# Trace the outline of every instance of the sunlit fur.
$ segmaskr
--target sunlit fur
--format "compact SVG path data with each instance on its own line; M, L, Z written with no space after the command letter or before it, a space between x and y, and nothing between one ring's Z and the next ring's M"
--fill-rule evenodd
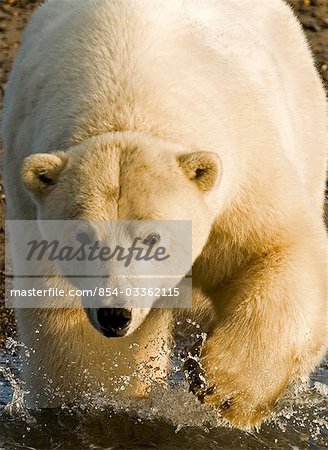
M286 5L281 0L175 0L50 0L34 14L19 52L7 88L2 132L5 146L4 176L9 219L61 218L122 219L193 219L193 281L194 311L190 311L209 333L202 357L208 383L216 388L206 399L235 426L247 429L262 422L288 384L300 378L305 379L321 360L327 347L326 237L322 214L327 155L327 120L325 96L300 26ZM21 339L34 350L23 370L32 405L55 405L54 389L58 388L62 399L70 401L88 388L115 390L120 375L130 375L141 361L147 361L147 382L131 382L123 393L144 396L150 380L164 377L168 367L170 332L174 319L170 310L152 310L139 321L140 327L125 338L107 340L93 328L82 309L17 310L18 329ZM220 159L214 183L197 185L179 163L179 155L194 152L214 152ZM55 169L55 184L50 190L39 185L33 175L41 163L52 173ZM35 159L23 159L39 152ZM47 158L43 155L63 151Z

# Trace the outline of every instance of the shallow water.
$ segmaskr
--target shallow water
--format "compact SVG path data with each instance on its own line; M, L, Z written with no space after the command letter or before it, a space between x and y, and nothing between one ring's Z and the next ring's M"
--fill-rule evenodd
M175 370L169 386L155 386L147 400L135 401L86 397L78 406L36 411L27 411L24 406L23 393L19 381L19 359L17 355L18 343L10 339L7 343L7 352L0 355L0 449L144 449L151 448L168 449L275 449L321 449L328 448L328 363L324 363L313 376L309 385L288 392L280 403L274 416L257 431L250 433L238 431L223 425L209 407L201 404L188 391L180 366L179 358L175 356L174 360Z

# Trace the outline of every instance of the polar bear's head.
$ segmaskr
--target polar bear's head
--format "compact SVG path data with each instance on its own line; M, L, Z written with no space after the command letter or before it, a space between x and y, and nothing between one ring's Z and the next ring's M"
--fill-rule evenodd
M133 133L111 133L89 139L63 152L33 154L25 159L22 170L23 183L36 207L38 220L121 221L138 221L142 227L143 221L192 221L192 263L201 252L208 238L213 221L217 212L213 206L213 196L220 177L220 164L216 154L204 151L194 151L170 142ZM106 336L123 336L132 333L142 322L151 308L126 308L122 295L120 308L111 309L106 298L102 298L100 308L90 308L83 305L92 324ZM106 269L108 276L108 283L115 278L115 265L111 264ZM179 245L171 235L171 247ZM176 286L181 280L175 280ZM84 232L84 240L88 238Z

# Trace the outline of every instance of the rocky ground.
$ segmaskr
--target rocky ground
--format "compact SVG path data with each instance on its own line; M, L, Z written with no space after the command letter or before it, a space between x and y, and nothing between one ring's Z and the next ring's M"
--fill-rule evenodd
M0 99L2 103L5 85L15 53L19 45L21 32L34 8L43 1L40 0L0 0ZM290 0L289 2L300 19L302 23L313 51L315 55L318 69L328 90L328 0ZM4 223L5 197L0 187L0 297L0 348L8 336L12 336L15 332L15 322L11 311L5 308L4 301Z

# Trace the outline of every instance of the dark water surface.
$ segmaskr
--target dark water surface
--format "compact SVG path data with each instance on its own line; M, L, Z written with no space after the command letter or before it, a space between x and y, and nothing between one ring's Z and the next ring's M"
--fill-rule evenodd
M158 386L152 391L149 400L133 401L115 399L111 401L98 398L88 398L78 406L36 411L27 411L24 406L23 393L19 381L19 362L16 353L18 344L10 339L7 353L0 355L0 449L149 449L154 448L171 450L178 449L294 449L328 449L328 364L324 363L312 377L310 385L299 387L298 391L290 390L281 402L275 415L257 431L251 433L241 432L220 424L216 415L208 406L202 405L189 393L178 366L169 387Z

